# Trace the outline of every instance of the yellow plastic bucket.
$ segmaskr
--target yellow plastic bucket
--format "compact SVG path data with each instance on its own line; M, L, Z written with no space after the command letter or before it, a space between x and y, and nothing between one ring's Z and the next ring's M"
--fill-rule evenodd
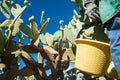
M109 66L107 70L107 76L111 78L116 78L117 80L118 76L118 75L114 65L113 61L111 61Z
M98 76L102 76L106 74L107 72L108 67L110 63L110 45L106 43L98 41L85 39L77 39L75 40L77 48L76 49L76 54L75 67L81 71L86 72L86 73Z

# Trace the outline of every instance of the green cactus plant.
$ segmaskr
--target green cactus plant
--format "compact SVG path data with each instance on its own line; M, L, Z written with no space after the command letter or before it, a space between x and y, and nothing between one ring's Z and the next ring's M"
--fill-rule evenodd
M79 32L82 28L82 27L86 22L90 22L90 20L88 20L84 22L82 14L78 14L76 10L72 10L74 14L70 22L66 25L65 25L63 20L60 20L59 24L60 28L61 29L57 30L53 35L48 32L45 33L44 30L46 29L47 25L50 21L50 18L47 18L47 20L44 19L45 12L43 10L42 12L40 20L40 26L36 23L34 16L29 17L29 25L25 24L23 19L21 17L23 13L30 4L27 0L24 0L24 6L22 7L18 4L13 1L5 0L0 2L0 9L6 19L0 23L0 60L1 58L0 65L0 69L3 73L0 74L0 80L62 80L75 79L78 77L78 73L80 73L76 68L68 70L69 67L72 62L74 64L76 47L75 41L79 33L79 36L79 38L85 38L97 40L102 40L106 42L108 42L108 38L105 38L108 36L104 36L104 39L96 37L100 33L97 33L97 27L92 27L88 29L84 29L82 35L81 33L80 35ZM21 69L18 68L19 64L18 65L19 60L23 60L26 66ZM37 61L32 58L31 54L37 54L38 56ZM78 7L82 7L80 8L83 9L82 5L77 2L81 1L82 0L75 0ZM24 45L24 41L26 37L28 38L30 42L28 44ZM51 73L48 75L46 71L51 69ZM100 36L106 35L105 34L103 30L101 32L103 31L103 34L100 34ZM19 40L14 40L15 37L19 38L17 39ZM73 73L71 77L69 73ZM68 74L70 76L64 76ZM41 28L39 30L38 27L40 27ZM80 79L84 78L82 76ZM13 16L13 18L10 17Z

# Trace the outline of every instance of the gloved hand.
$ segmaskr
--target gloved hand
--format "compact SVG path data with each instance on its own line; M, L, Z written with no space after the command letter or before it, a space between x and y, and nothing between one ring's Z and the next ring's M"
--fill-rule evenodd
M86 0L84 1L85 11L85 15L86 15L94 21L96 22L100 21L99 11L97 5L96 5L94 0Z

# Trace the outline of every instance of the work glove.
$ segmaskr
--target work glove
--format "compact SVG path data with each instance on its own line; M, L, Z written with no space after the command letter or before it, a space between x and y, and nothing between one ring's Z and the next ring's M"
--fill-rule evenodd
M97 5L95 4L95 0L84 0L85 14L85 16L84 21L87 17L87 16L92 19L92 20L96 22L100 21L99 11Z

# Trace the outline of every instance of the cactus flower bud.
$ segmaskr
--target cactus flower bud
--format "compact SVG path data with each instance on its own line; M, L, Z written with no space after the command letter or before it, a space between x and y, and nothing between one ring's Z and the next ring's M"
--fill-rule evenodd
M28 6L32 5L26 0L24 0L24 4L27 6Z
M60 20L59 23L61 25L63 25L64 21L62 20Z
M46 12L42 11L42 15L43 14Z
M47 21L50 22L50 18L47 18Z
M34 21L34 16L31 16L29 19L30 22Z
M71 26L66 27L70 30L71 30Z
M13 2L15 1L11 1L11 4L13 7L15 3Z

